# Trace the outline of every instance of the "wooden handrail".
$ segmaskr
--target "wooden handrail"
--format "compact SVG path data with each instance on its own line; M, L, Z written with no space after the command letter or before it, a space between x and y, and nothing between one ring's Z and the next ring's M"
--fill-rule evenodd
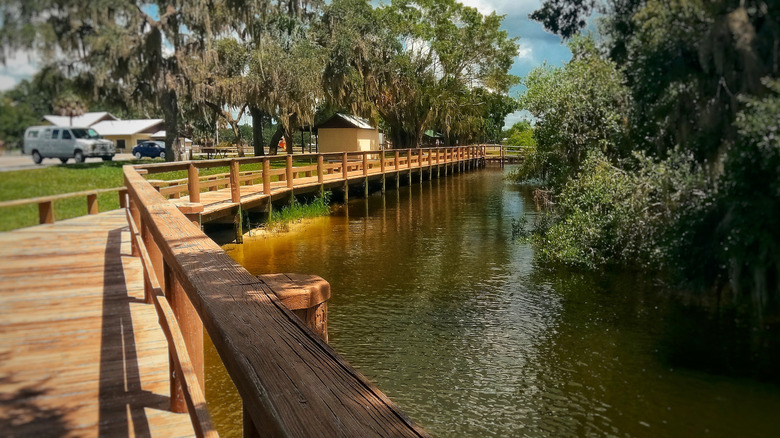
M252 424L260 431L271 436L427 436L426 432L407 417L379 390L346 362L283 305L265 285L240 266L160 194L131 165L123 168L128 194L141 224L161 253L165 268L175 276L205 327L237 388Z
M19 199L0 202L0 208L18 206L32 204L39 204L45 202L50 202L77 197L85 197L91 195L95 195L104 193L124 191L126 187L116 187L114 188L98 189L67 193L31 198Z
M51 224L55 222L54 205L55 201L79 197L86 197L86 210L85 214L93 215L99 212L97 195L104 193L118 192L120 207L125 208L125 201L126 191L125 187L115 187L117 188L98 189L32 198L19 199L0 202L0 208L23 206L31 204L37 204L39 212L39 224Z
M131 241L141 259L144 275L145 300L154 304L160 324L169 346L170 356L173 360L176 373L185 382L182 386L183 394L196 436L214 438L219 437L213 425L207 408L205 396L197 380L197 376L187 351L184 339L173 311L163 292L155 272L147 249L133 217L127 208L127 217L131 234Z

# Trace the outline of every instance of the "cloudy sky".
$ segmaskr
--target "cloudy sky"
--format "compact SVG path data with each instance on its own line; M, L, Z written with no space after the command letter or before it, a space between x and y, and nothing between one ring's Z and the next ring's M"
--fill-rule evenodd
M484 14L495 12L505 16L503 27L512 37L519 37L519 50L512 70L513 74L523 77L532 69L546 61L548 64L558 66L569 60L571 55L568 49L562 45L558 36L546 32L540 24L529 19L528 15L540 6L542 0L460 0L463 4L476 8ZM5 65L0 65L0 91L12 88L15 84L24 79L29 78L38 70L35 60L24 53L20 53L8 59ZM516 113L509 116L506 121L507 127L521 119L520 113ZM514 97L520 93L521 87L515 87L510 94Z

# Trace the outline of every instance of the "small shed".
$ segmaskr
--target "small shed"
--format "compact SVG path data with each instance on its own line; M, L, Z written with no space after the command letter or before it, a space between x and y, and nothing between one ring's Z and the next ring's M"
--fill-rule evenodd
M372 126L368 121L362 118L351 115L336 113L330 118L316 126L318 134L318 145L320 153L342 152L349 151L362 151L379 150L379 132L377 128Z

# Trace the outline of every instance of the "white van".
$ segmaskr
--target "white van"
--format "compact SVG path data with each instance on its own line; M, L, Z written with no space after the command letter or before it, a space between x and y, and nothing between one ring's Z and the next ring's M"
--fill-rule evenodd
M103 139L93 128L45 126L33 126L26 129L23 141L23 153L31 155L35 164L40 164L43 158L59 158L64 164L72 157L78 163L83 163L86 157L100 157L105 161L111 161L115 154L115 147L112 141Z

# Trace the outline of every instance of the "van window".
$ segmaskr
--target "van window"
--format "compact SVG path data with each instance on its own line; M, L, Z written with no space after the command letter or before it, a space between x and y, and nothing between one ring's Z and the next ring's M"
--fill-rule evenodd
M78 139L97 139L102 138L94 129L90 128L73 128L72 131L74 136Z
M52 135L51 138L54 139L58 139L59 137L59 129L55 129L52 131Z
M63 130L62 133L62 139L72 139L70 131L66 130Z
M42 138L42 139L47 140L45 139L50 139L51 135L51 131L50 129L46 129L43 131Z
M30 138L37 138L38 136L38 131L36 130L32 130L28 132L27 137Z

